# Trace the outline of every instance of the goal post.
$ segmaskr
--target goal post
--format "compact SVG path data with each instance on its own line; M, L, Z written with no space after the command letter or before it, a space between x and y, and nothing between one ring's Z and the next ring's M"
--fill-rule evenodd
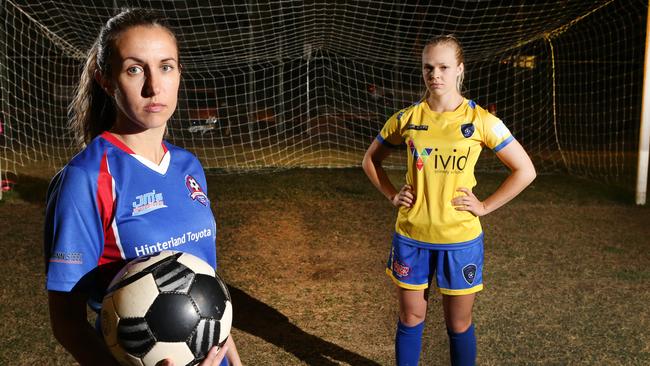
M640 121L639 146L638 155L638 163L636 187L636 205L646 205L647 191L648 169L650 150L650 77L648 74L650 71L650 5L646 19L646 39L645 48L644 71L641 116Z

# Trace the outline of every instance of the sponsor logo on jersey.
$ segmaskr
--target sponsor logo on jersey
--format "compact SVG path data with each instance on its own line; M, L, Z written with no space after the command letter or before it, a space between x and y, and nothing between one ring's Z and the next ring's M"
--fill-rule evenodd
M469 138L470 137L474 134L475 130L475 126L471 123L469 123L461 125L461 132L465 138Z
M153 211L159 209L168 207L164 203L164 201L162 193L158 193L154 190L149 192L136 196L136 200L132 202L133 211L132 209L132 216L139 216Z
M416 167L419 171L423 170L425 162L430 158L434 159L433 167L436 171L445 172L455 172L459 173L463 171L466 166L471 149L469 146L467 150L466 154L459 153L458 149L453 149L453 154L445 154L439 153L437 148L424 148L420 151L418 151L413 142L413 140L409 140L408 144L414 159Z
M203 191L196 179L189 175L185 176L186 186L189 191L191 199L197 201L206 207L209 201L206 195Z
M472 285L475 279L477 268L478 267L474 264L469 264L462 268L462 270L464 279L470 285Z
M428 130L428 125L422 125L408 124L406 128L408 130L418 130L416 131Z
M392 265L394 274L398 277L404 277L408 276L410 269L411 268L395 260Z
M208 228L197 231L189 231L177 236L171 236L168 240L158 241L155 243L145 244L134 246L135 253L137 257L148 255L153 255L163 250L172 250L180 245L197 243L201 240L207 238L211 238L213 234L212 230Z
M72 264L83 264L82 252L54 252L50 258L49 262L57 263Z

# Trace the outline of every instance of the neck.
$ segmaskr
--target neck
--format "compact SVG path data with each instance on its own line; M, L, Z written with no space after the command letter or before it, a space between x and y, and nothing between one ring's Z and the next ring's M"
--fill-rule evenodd
M159 129L150 129L137 133L126 133L122 131L112 129L110 132L118 139L131 149L135 153L156 164L160 164L165 153L162 145L162 141L164 133L164 127Z
M464 97L458 93L450 93L442 95L437 95L430 93L429 94L426 101L431 111L438 112L438 113L454 111L461 105L464 100Z

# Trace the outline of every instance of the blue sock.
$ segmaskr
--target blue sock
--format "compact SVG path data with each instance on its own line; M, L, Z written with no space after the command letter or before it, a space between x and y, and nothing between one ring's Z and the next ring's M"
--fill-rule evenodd
M477 349L476 344L476 338L474 330L474 325L472 324L464 333L454 333L448 329L447 331L449 336L450 344L450 357L452 366L474 366L476 362Z
M424 321L419 324L412 327L407 326L398 321L397 332L396 331L395 345L396 361L398 366L417 366L419 359L421 350L423 329L424 327Z

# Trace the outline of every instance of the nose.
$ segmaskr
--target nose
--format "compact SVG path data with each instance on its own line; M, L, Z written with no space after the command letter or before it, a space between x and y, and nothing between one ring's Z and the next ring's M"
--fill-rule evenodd
M147 98L152 97L160 93L160 83L161 79L160 75L156 74L156 72L149 69L145 71L145 78L142 91L142 96Z

